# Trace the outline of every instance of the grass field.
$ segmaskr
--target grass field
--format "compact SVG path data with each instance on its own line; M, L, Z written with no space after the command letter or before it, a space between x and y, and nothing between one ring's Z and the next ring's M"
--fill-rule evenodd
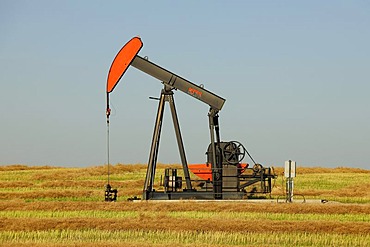
M298 168L295 183L295 203L277 203L275 199L282 197L284 191L283 168L274 169L278 175L272 195L273 202L264 203L247 201L243 202L199 202L195 201L163 202L144 201L140 202L127 202L127 198L141 195L146 166L142 165L125 165L117 164L111 168L110 184L118 190L118 201L113 203L104 202L104 187L107 181L107 166L82 168L30 167L18 165L0 167L0 246L182 246L362 246L370 246L370 178L370 170L343 168ZM308 200L326 199L329 203L301 203L303 196ZM170 165L159 165L157 182L165 167Z

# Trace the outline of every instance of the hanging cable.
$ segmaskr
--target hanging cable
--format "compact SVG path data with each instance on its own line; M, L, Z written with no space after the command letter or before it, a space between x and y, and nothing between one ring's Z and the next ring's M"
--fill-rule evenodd
M109 95L107 92L107 104L106 113L107 131L107 172L108 172L107 180L108 186L110 183L110 132L109 134L110 126L109 118L111 111L111 109L109 107Z
M110 142L109 125L109 120L107 117L107 176L108 174L107 179L107 183L110 184Z
M110 132L109 134L110 127L109 129L110 125L109 116L110 116L111 110L109 107L109 93L107 93L107 105L106 112L107 132L107 176L107 183L105 191L105 201L116 201L117 197L117 189L112 189L111 185L110 184Z

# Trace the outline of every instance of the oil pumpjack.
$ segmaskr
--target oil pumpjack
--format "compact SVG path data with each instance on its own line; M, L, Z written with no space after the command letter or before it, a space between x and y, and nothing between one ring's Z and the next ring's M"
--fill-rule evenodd
M107 99L107 123L109 123L110 110L109 105L109 96L129 66L133 67L159 80L164 86L160 95L146 174L142 196L144 200L155 199L163 200L176 199L243 199L248 195L247 187L255 184L260 183L260 193L271 193L272 181L275 176L271 168L265 168L261 165L256 163L242 144L236 141L221 141L218 114L225 102L223 98L177 75L138 55L143 45L140 37L134 37L120 50L113 61L108 75L106 91ZM207 163L203 165L190 165L190 170L199 177L204 179L196 179L200 186L197 190L193 186L186 157L174 100L174 89L187 94L209 106L208 118L210 134L210 143L206 151ZM154 188L154 181L156 170L163 116L166 102L169 104L177 141L186 188L182 188L183 178L178 175L177 169L166 168L162 184L165 190L157 192ZM247 164L240 163L247 153L254 163L253 167L249 168ZM108 181L106 192L106 201L114 193L116 197L117 191L112 191Z

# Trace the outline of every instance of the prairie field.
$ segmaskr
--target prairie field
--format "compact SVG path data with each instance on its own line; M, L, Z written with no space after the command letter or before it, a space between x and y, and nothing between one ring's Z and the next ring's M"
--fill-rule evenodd
M104 192L107 181L107 165L84 168L70 168L43 166L30 167L22 165L0 166L0 246L145 246L307 246L370 246L370 170L350 168L297 168L297 176L294 181L294 203L285 203L283 168L275 168L277 177L271 195L264 195L266 199L248 199L241 201L198 201L186 200L174 202L168 201L139 201L131 202L126 199L135 196L140 198L147 166L139 164L118 164L110 167L110 184L118 190L118 202L104 202ZM159 184L160 176L166 167L179 167L179 165L159 164L155 182Z

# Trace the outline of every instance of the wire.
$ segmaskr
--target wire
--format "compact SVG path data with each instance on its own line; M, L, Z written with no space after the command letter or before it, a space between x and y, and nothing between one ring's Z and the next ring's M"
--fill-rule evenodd
M107 171L108 175L107 178L108 186L110 183L110 132L110 123L109 118L111 111L111 109L109 107L109 93L107 93L107 104L106 113L107 131Z
M108 169L107 183L110 184L110 143L109 126L109 119L107 116L107 171Z
M246 148L245 149L245 150L249 157L253 162L255 165L257 164L252 157Z

